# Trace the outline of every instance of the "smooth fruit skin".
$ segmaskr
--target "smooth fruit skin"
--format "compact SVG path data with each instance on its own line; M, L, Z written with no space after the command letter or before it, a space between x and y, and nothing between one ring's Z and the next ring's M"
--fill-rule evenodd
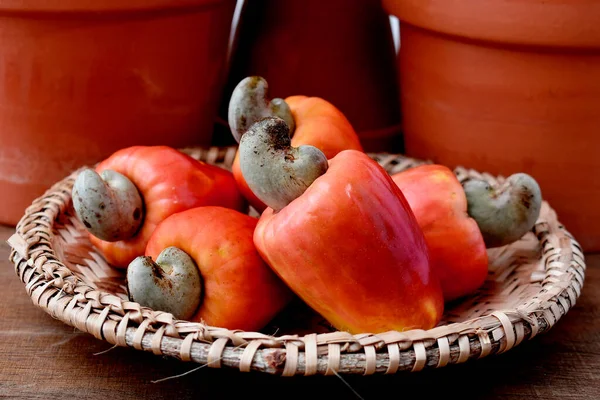
M261 330L293 298L293 294L265 263L258 253L253 243L253 234L258 220L234 210L221 207L208 206L195 208L175 214L164 220L157 228L148 243L146 255L155 259L164 248L174 246L182 250L192 257L201 274L203 285L203 297L199 309L190 320L228 329L239 329L249 331Z
M450 301L472 293L484 284L488 270L488 256L484 240L476 222L467 213L467 201L462 185L450 169L441 165L424 165L391 175L392 179L398 186L408 202L425 237L429 250L431 266L440 280L446 301Z
M344 114L330 102L318 97L310 97L298 95L287 97L285 100L289 105L296 124L296 130L292 139L292 146L296 147L303 144L313 145L323 151L327 158L331 159L341 151L346 149L363 150L359 138L354 129Z
M115 242L107 242L90 235L90 240L102 253L113 267L124 268L136 257L144 254L149 239L157 225L172 214L200 206L221 206L241 211L245 209L246 203L236 185L232 174L224 169L198 161L175 149L167 146L133 146L116 152L96 167L98 173L106 169L112 169L128 177L138 189L144 201L144 219L141 229L132 239Z
M297 95L285 98L292 112L296 126L292 139L292 146L297 147L301 145L313 145L322 151L329 160L343 150L350 149L363 151L359 138L350 123L342 112L329 102L321 98ZM238 152L233 163L232 170L240 191L252 206L261 213L268 207L253 194L244 179L240 169Z
M428 329L434 327L441 318L444 306L442 293L438 278L431 272L425 239L409 206L402 194L385 170L363 152L346 149L331 159L328 171L314 181L304 194L277 213L268 207L261 216L254 234L254 242L261 256L300 298L338 329L352 333L379 333L391 330Z

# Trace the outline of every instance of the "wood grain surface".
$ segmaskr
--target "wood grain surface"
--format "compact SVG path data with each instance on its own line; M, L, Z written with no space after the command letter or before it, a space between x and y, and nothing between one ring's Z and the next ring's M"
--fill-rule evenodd
M8 259L9 248L5 241L13 231L12 227L0 226L0 280L5 283L0 302L0 398L39 399L213 399L256 399L260 398L311 399L455 398L468 399L600 399L600 254L586 255L587 267L586 280L581 297L576 305L551 331L504 354L477 361L416 373L405 373L392 376L355 376L340 378L324 376L284 378L256 373L241 373L234 370L201 368L182 377L158 382L153 381L185 373L198 367L194 364L186 363L127 348L110 349L110 345L53 319L32 304Z

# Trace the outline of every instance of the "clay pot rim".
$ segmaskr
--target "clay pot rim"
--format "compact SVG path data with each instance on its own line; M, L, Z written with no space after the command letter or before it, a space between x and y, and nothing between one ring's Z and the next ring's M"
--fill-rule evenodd
M536 0L509 1L505 0L427 0L383 0L384 7L388 13L397 17L400 21L400 27L404 23L440 33L474 40L517 45L593 49L600 49L600 24L597 19L600 14L600 2L593 0L553 0L552 2Z
M67 15L71 14L110 13L131 13L164 10L210 8L222 5L236 0L48 0L42 1L38 0L34 1L28 0L0 0L0 14L28 14L51 13L59 13Z

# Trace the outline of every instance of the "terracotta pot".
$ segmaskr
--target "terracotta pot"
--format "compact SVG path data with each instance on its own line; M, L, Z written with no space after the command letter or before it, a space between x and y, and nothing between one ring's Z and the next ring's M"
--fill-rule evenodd
M600 22L600 2L585 0L524 1L430 0L426 6L419 0L384 0L385 9L399 18L401 42L399 57L399 69L406 152L411 156L430 159L451 166L460 165L504 175L520 171L530 173L539 181L545 198L557 211L560 219L586 250L600 250L600 156Z
M246 0L238 29L237 38L231 61L231 70L220 114L226 121L227 103L234 88L240 80L249 75L261 75L267 80L273 96L284 98L291 95L302 95L322 97L333 104L344 113L360 136L366 150L381 150L400 151L402 146L395 60L395 50L388 16L383 9L379 0L255 0ZM221 133L227 137L218 143L231 142L230 135L225 129Z
M224 70L235 0L146 0L28 1L7 0L0 2L0 37L4 38L0 53L0 118L2 129L0 135L0 223L15 224L29 204L49 186L80 166L98 161L120 148L136 144L181 146L210 144L213 123L226 76Z

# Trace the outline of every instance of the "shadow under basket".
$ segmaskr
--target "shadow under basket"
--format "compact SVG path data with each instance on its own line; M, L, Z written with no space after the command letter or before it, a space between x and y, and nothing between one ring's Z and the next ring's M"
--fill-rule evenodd
M279 375L388 374L442 367L505 352L549 329L575 304L584 283L585 261L580 245L559 222L553 209L545 202L534 229L512 245L489 250L489 273L484 286L471 295L447 305L443 320L434 329L354 335L333 330L325 320L300 302L293 303L260 332L236 331L175 319L171 314L143 307L127 298L124 271L112 268L89 242L87 233L72 211L71 190L78 170L52 187L27 209L9 242L12 248L10 259L33 302L53 317L111 344L147 351L217 368L236 368L243 372L256 371ZM236 146L182 149L195 158L230 170L235 155ZM427 162L392 154L368 154L390 173L401 171ZM473 178L484 178L493 185L501 184L504 179L457 167L454 171L461 182Z

